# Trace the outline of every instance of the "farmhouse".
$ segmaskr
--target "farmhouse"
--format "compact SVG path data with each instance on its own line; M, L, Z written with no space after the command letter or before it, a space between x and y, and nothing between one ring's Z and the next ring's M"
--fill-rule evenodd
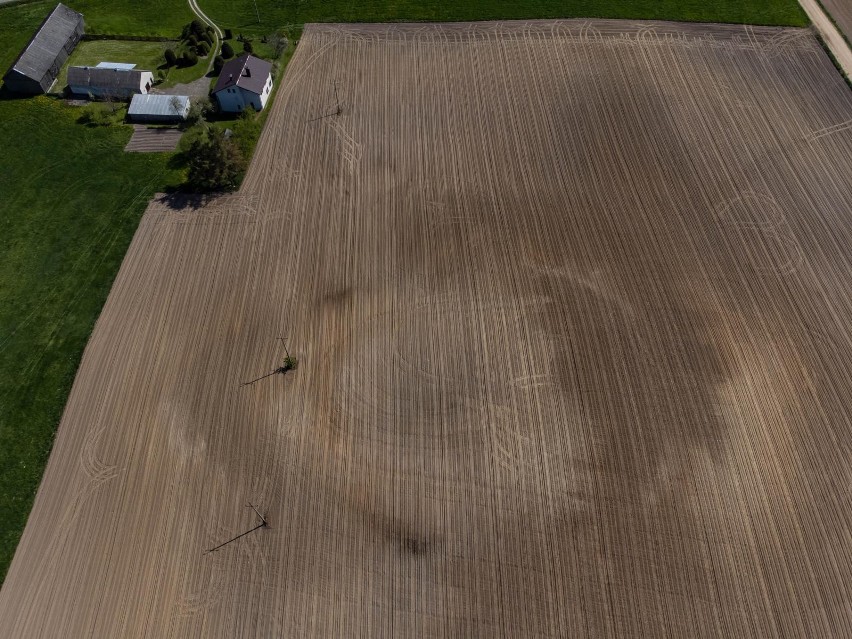
M135 94L147 94L153 84L154 80L152 72L143 70L129 69L114 65L107 67L72 66L68 70L68 85L72 93L76 95L125 99L129 98Z
M54 82L63 64L82 37L84 30L83 15L60 3L47 17L21 54L4 77L5 87L14 92L32 95L46 93Z
M153 122L162 123L177 122L185 120L189 112L190 106L190 100L189 96L159 95L150 94L144 95L138 94L133 96L128 111L128 118L133 122Z
M249 105L258 111L265 106L272 88L271 63L248 54L244 54L224 64L213 91L222 112L238 113L243 111Z

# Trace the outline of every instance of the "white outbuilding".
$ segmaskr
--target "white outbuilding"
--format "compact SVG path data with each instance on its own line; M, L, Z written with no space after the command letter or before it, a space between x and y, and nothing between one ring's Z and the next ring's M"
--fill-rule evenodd
M216 97L220 110L227 113L240 113L249 106L258 112L265 107L272 89L272 63L248 54L244 54L227 62L223 67L212 93Z
M147 94L155 82L151 71L122 68L117 66L101 67L73 66L68 69L67 79L70 90L74 95L121 99L127 99L136 94Z

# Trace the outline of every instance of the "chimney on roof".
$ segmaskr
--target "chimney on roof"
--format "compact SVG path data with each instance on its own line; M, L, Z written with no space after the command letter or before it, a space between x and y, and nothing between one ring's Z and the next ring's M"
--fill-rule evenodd
M251 77L251 72L249 67L245 67L245 77Z

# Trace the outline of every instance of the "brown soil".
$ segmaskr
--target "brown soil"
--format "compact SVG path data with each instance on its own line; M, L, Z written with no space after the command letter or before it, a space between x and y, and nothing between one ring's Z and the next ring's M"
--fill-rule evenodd
M341 636L831 637L852 635L852 422L852 220L852 94L808 30L566 21L464 25L309 26L291 63L244 186L238 195L209 202L157 200L146 213L87 348L32 515L0 596L0 633L10 636L197 637ZM283 365L282 335L300 367L244 387L240 385ZM270 523L211 553L204 552L260 523L251 502Z
M125 148L126 152L167 152L175 150L182 136L182 131L176 129L160 128L150 128L144 125L133 125L134 131L132 136Z

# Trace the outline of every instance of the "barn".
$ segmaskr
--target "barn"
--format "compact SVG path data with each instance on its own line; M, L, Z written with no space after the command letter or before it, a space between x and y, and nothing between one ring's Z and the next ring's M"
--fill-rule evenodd
M137 94L147 94L153 85L154 80L152 72L114 65L106 67L71 66L67 71L68 85L72 93L76 95L106 98L128 99Z
M133 95L128 111L128 119L133 122L141 122L164 123L179 122L185 120L190 110L190 98L187 96L147 94L149 95Z
M265 105L272 90L272 67L271 63L248 54L244 54L226 63L223 67L212 93L215 95L221 111L229 113L239 113L249 106L259 112Z
M46 93L55 81L63 64L80 40L84 32L84 22L83 15L60 3L54 9L46 18L21 54L16 60L4 77L5 86L13 92L33 95Z

